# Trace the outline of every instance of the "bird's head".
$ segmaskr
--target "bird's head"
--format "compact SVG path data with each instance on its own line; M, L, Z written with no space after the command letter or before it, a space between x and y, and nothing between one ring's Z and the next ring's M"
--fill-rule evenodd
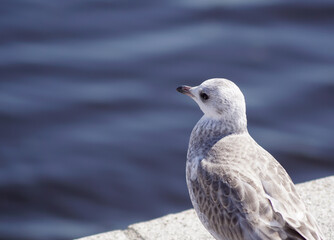
M177 88L177 92L178 91L189 96L197 103L204 114L207 118L215 120L222 120L227 121L232 123L241 121L246 123L246 112L245 101L244 96L238 86L231 81L226 79L220 78L213 78L205 81L198 86L192 87L183 85Z

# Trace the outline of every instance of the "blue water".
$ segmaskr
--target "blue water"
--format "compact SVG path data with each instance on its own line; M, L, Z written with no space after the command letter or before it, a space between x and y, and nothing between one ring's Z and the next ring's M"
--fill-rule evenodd
M245 94L248 108L249 131L254 138L277 158L297 183L334 174L334 1L224 1L212 0L130 1L76 0L70 1L2 0L0 7L0 239L14 240L71 239L124 227L131 223L150 219L191 207L186 187L184 170L188 139L192 128L202 114L195 103L175 91L180 84L197 85L210 77L226 77L236 82Z

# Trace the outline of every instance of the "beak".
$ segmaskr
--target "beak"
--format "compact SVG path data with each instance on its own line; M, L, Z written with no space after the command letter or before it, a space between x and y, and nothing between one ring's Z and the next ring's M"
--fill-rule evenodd
M191 97L194 97L194 95L192 94L190 90L192 87L184 85L181 86L176 89L176 90L181 93L187 95Z

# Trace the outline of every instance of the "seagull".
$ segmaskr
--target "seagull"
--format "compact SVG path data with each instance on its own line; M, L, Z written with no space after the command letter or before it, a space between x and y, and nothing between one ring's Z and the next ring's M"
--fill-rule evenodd
M258 144L249 134L247 128L246 108L245 99L240 89L232 81L222 78L215 78L204 81L201 85L193 87L183 85L177 88L177 91L189 96L197 103L204 114L192 130L189 143L186 166L186 179L191 201L198 216L204 226L216 240L324 240L324 237L311 214L307 210L288 174L275 158Z

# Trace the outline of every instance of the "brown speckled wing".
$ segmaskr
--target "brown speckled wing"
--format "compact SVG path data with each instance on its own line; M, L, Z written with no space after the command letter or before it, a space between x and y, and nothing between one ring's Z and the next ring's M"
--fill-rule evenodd
M202 220L204 224L216 239L229 240L241 240L248 239L252 240L269 239L260 235L264 235L256 231L256 218L253 214L259 211L259 201L257 198L256 190L246 183L244 187L242 182L236 178L228 175L222 177L211 170L208 170L206 165L201 164L198 170L198 177L196 181L192 181L193 191L195 197L200 211L205 216ZM253 218L253 222L247 218ZM270 238L274 240L276 238Z
M322 240L323 238L315 222L298 195L290 178L281 165L252 139L248 135L228 137L216 143L207 156L199 165L197 173L197 179L191 182L192 190L200 211L204 215L201 220L208 229L217 239L228 240L240 240L244 239L255 240L265 239L276 240L284 239L297 240Z

